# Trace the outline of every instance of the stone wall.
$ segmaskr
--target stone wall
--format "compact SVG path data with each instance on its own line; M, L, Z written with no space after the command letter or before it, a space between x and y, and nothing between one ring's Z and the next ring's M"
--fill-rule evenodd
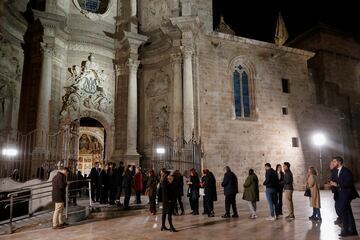
M306 168L310 165L314 165L319 168L319 151L312 145L311 136L315 131L320 130L326 133L329 140L329 147L323 149L323 169L327 169L330 156L341 151L341 143L339 126L339 115L337 111L315 105L315 86L308 76L307 60L312 57L313 53L282 47L276 47L272 44L216 33L209 35L201 35L199 43L199 65L200 117L200 126L203 154L203 165L215 173L216 177L221 180L224 166L229 165L239 177L239 183L241 187L251 167L258 174L261 184L264 179L264 163L269 162L274 166L288 160L291 164L295 179L295 187L298 189L303 187L306 176ZM245 67L252 77L254 86L254 101L253 116L249 119L235 119L233 92L233 71L231 67L235 64L240 64ZM288 79L290 84L290 94L282 92L282 78ZM292 147L292 137L299 138L299 147ZM288 115L283 115L281 107L288 107ZM327 172L323 174L327 177Z

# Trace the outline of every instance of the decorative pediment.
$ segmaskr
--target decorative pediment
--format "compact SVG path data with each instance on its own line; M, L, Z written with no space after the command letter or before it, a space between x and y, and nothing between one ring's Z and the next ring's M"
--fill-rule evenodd
M104 114L113 114L113 98L110 91L104 87L103 83L108 81L108 77L105 73L95 61L95 56L91 53L88 58L88 59L81 67L76 65L69 69L71 75L65 88L65 95L62 97L63 103L61 114L63 116L70 114L72 120L77 116L80 115L84 112L91 111L95 111Z

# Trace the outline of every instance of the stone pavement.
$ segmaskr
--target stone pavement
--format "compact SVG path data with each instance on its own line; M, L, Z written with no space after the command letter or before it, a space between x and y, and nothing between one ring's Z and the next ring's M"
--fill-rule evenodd
M216 217L212 218L203 215L193 216L189 214L190 211L187 199L184 199L186 203L186 215L182 216L174 216L174 224L179 233L163 232L160 231L161 219L160 213L155 216L150 215L147 210L138 210L136 215L121 217L107 220L84 223L70 226L61 230L53 230L50 228L29 231L0 237L0 240L5 239L28 239L35 240L40 239L44 240L49 239L83 240L92 239L102 240L119 239L127 240L134 239L164 240L169 239L173 240L212 239L277 239L295 240L310 239L319 239L328 240L339 239L338 235L340 228L332 223L336 218L332 194L328 191L321 191L321 202L322 206L321 211L323 219L322 223L312 223L308 219L312 212L307 198L303 196L303 192L294 192L294 198L296 219L292 221L288 221L283 218L273 222L264 220L268 215L267 203L265 199L264 193L261 193L260 203L258 205L258 219L252 220L248 218L249 214L246 202L241 199L241 193L237 198L237 205L239 210L240 218L236 219L223 219L220 217L224 212L224 198L219 194L219 200L215 205L215 209ZM352 203L352 205L358 228L360 229L360 198ZM286 206L283 207L286 216L287 211ZM360 239L357 237L345 239Z

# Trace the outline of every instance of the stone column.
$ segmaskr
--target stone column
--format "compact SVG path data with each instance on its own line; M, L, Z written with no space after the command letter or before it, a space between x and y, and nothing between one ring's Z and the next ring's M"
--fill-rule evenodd
M127 121L127 146L126 155L131 156L135 156L139 155L137 152L137 124L138 117L137 110L138 112L137 99L137 72L140 61L136 60L130 58L128 62L129 72L128 94Z
M173 72L173 87L172 89L173 93L172 98L173 96L172 103L172 125L170 129L171 129L171 136L174 140L179 138L182 139L182 112L183 108L182 103L183 103L182 94L182 80L181 57L181 53L176 53L171 55Z
M54 51L52 47L50 47L45 43L41 43L41 48L43 55L43 59L41 72L41 76L39 88L39 93L37 113L37 121L36 125L38 130L43 130L47 133L49 130L49 106L51 98L51 94L52 72L52 59Z
M129 17L136 17L137 15L137 0L130 0L131 16Z
M193 50L190 48L184 47L182 48L183 56L183 111L184 133L184 139L187 143L191 140L194 128L194 111L193 88L193 77L192 58Z

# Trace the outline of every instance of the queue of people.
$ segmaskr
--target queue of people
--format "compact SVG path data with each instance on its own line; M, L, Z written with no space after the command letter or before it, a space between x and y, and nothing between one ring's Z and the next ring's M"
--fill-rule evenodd
M122 205L125 210L129 210L129 203L132 189L134 189L136 197L135 203L140 204L142 192L149 197L149 210L152 215L157 215L157 203L162 202L162 212L161 231L177 232L174 226L172 215L185 215L184 205L182 201L184 194L184 183L188 186L186 195L189 200L192 215L199 215L199 199L203 195L203 213L211 217L215 217L214 204L217 199L217 191L215 175L208 169L203 169L201 179L196 170L191 168L189 177L181 175L179 170L171 172L163 168L157 176L154 170L150 170L144 177L140 167L130 166L124 167L122 162L117 169L115 163L109 163L101 170L97 162L89 175L91 183L91 199L96 202ZM338 218L334 224L341 224L342 230L339 236L349 236L358 235L351 206L351 201L358 197L351 171L343 165L343 159L339 157L334 157L330 164L331 174L328 182L334 195L335 207ZM266 220L275 221L283 214L283 198L289 214L284 219L291 220L295 219L293 199L293 178L290 162L284 162L283 165L278 164L274 170L269 162L265 164L265 180L262 184L267 188L265 193L269 209L269 216ZM236 203L236 196L238 192L238 178L227 165L224 169L224 175L221 185L224 189L225 201L225 213L221 218L239 218ZM62 228L64 224L62 213L64 208L66 180L69 170L65 168L56 175L53 180L53 199L56 204L53 222L54 229ZM306 189L305 196L309 197L310 206L314 210L309 220L318 222L322 220L320 209L321 208L319 180L316 169L311 166L307 169ZM259 180L254 170L250 169L243 185L244 191L242 199L247 201L250 213L249 219L257 219L257 203L259 199ZM120 203L120 197L123 190L125 196L123 204ZM169 229L165 224L168 219ZM229 212L232 207L232 216Z

